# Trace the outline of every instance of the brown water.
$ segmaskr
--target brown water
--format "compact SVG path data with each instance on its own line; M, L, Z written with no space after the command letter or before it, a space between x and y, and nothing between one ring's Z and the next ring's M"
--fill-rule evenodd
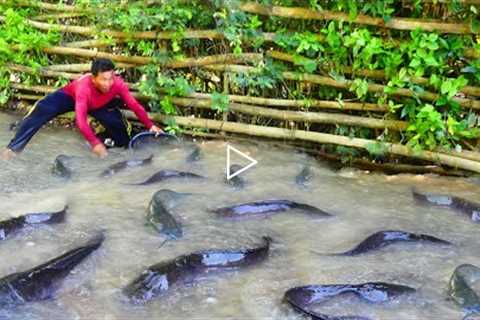
M417 294L382 305L370 305L349 297L335 299L319 306L317 310L334 315L356 314L378 319L461 319L463 313L445 296L448 280L456 265L469 263L480 266L479 227L460 214L444 209L421 207L414 203L410 191L413 186L425 191L451 193L479 201L479 187L468 180L406 175L399 176L369 175L350 170L332 172L327 166L301 154L262 145L232 142L233 146L250 154L260 163L242 175L248 182L247 188L238 192L223 183L226 157L226 143L217 141L199 143L204 158L193 165L184 160L191 150L191 145L156 148L152 165L130 170L108 179L98 177L99 173L109 165L133 156L126 150L112 150L107 160L100 160L91 155L77 132L59 129L42 129L21 156L10 162L0 162L0 218L38 211L59 209L67 202L69 206L68 220L64 225L49 226L23 232L15 238L0 243L1 256L0 276L31 268L69 249L99 228L106 229L107 238L101 249L79 266L64 284L56 299L0 311L0 319L283 319L299 320L304 318L282 302L283 292L294 286L314 284L360 283L370 281L383 281L407 285L418 289ZM189 286L177 288L142 307L132 306L124 301L120 290L147 266L196 250L204 249L249 247L260 243L264 234L274 238L271 254L266 262L249 269L210 275ZM333 219L313 219L294 211L279 214L266 219L226 221L215 216L206 209L242 202L273 198L284 198L313 205L335 215ZM146 209L153 192L163 188L197 194L186 199L174 210L184 224L184 237L159 247L165 238L145 226ZM425 245L398 245L384 248L377 252L357 257L327 257L316 254L344 251L353 247L371 233L386 229L396 229L433 235L456 243L454 248L436 247ZM130 186L125 184L142 181L160 169L173 169L190 171L209 177L204 181L170 181L149 186ZM73 179L67 182L51 174L51 166L55 157L61 153L78 157ZM314 177L306 189L297 187L294 181L303 164L311 164ZM0 119L0 144L5 145L12 136L6 127L16 118L1 114Z

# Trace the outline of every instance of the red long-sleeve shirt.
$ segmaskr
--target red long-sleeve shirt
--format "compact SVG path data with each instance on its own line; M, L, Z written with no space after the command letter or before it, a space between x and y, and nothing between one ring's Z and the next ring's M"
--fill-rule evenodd
M74 98L75 104L76 124L82 134L92 147L98 144L102 143L96 136L94 132L87 122L87 115L89 111L100 109L117 96L121 98L128 108L132 110L143 124L149 129L153 126L153 122L149 118L145 110L142 106L131 94L127 85L120 77L115 75L113 84L110 90L106 93L102 93L93 86L92 74L87 74L71 82L63 88L64 92Z

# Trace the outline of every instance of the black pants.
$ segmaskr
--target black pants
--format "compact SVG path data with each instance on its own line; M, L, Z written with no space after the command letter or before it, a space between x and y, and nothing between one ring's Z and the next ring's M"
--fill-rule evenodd
M33 108L22 121L14 137L7 147L13 151L20 152L23 150L30 140L43 125L57 116L67 112L74 111L75 103L74 99L60 89L48 95L44 98L38 101ZM126 121L118 108L123 104L121 99L116 98L112 100L106 105L101 108L88 113L104 126L109 136L113 139L115 146L124 147L128 145L130 138L130 126Z

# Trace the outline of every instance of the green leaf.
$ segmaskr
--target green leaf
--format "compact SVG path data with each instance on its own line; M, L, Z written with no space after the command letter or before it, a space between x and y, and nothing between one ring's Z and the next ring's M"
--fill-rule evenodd
M229 104L229 100L228 95L216 92L212 92L212 101L211 105L212 109L221 112L227 112L228 110Z

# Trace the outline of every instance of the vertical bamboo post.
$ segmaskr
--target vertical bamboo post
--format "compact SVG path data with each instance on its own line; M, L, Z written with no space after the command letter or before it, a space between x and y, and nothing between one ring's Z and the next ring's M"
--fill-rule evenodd
M229 95L230 79L230 73L228 72L224 72L223 75L223 94L228 96ZM229 121L228 120L228 115L229 111L224 111L222 115L222 120L225 122ZM222 130L220 133L221 135L225 137L226 136L226 132Z

